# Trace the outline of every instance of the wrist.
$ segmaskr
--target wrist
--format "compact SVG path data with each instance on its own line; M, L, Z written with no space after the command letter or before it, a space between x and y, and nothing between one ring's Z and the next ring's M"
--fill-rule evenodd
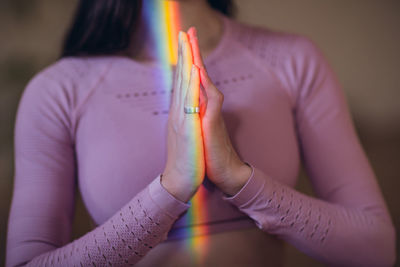
M195 190L187 190L192 187L189 185L187 186L183 186L182 184L175 181L167 174L161 174L161 184L168 192L169 193L177 199L185 203L187 203L191 198L195 192Z
M246 163L241 162L241 164L231 169L230 173L231 173L229 180L228 178L229 183L226 183L224 186L220 187L221 191L227 195L231 196L235 195L242 189L249 179L252 173L252 168Z

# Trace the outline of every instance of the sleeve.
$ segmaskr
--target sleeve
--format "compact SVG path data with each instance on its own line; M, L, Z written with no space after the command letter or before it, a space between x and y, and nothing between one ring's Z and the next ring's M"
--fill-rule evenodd
M15 172L14 189L8 226L6 266L102 266L109 265L118 266L132 264L138 261L153 247L165 239L170 228L179 215L187 209L188 205L177 200L162 187L159 176L107 221L78 239L70 243L71 228L74 209L74 194L76 170L73 139L71 132L70 99L67 92L59 83L44 74L39 74L28 85L19 104L15 128Z
M282 238L296 247L301 251L329 265L348 266L392 266L395 260L395 231L389 214L372 169L360 144L354 128L344 95L337 79L322 53L308 37L298 36L294 44L291 56L291 72L287 74L296 105L294 112L304 166L315 191L317 198L305 195L279 182L254 166L252 175L244 187L234 196L226 199L252 218L261 229Z

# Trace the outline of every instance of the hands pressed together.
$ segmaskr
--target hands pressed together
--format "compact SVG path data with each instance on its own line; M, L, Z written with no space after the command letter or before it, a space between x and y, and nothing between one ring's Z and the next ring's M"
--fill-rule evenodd
M187 202L194 194L203 181L205 174L223 192L228 195L234 195L244 186L251 174L251 168L239 158L233 147L226 129L221 112L224 97L211 81L204 66L198 43L196 30L192 26L187 33L180 32L179 37L178 60L168 122L167 139L167 162L161 180L163 186L178 199ZM200 107L200 113L188 114L184 112L184 107Z

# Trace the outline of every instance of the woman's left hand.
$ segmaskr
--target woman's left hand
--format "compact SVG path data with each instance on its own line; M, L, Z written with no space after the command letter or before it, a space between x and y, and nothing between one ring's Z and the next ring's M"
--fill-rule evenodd
M192 27L188 32L193 54L193 61L200 69L200 75L202 88L200 98L200 113L203 135L204 150L205 156L206 173L209 179L223 192L228 195L234 195L245 185L251 174L251 168L240 159L233 147L225 126L221 111L224 97L222 93L218 90L212 82L206 71L199 48L196 30Z

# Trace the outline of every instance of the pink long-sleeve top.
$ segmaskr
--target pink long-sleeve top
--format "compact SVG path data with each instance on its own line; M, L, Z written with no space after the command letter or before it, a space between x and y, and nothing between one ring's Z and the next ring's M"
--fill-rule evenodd
M357 138L340 84L322 53L308 37L244 25L224 17L224 33L219 45L206 59L205 64L214 82L224 95L223 114L233 144L242 159L252 165L253 173L244 187L233 197L224 196L207 178L200 189L206 196L202 204L208 215L195 221L188 220L186 211L191 208L189 204L178 201L161 186L159 176L166 163L166 124L168 116L168 92L158 85L164 71L161 67L146 65L121 56L82 57L61 59L35 76L27 86L20 101L15 128L15 183L8 228L7 255L7 266L31 265L36 266L76 266L131 265L137 262L153 247L169 238L187 238L193 224L206 226L210 234L217 232L257 226L267 233L280 237L316 259L334 265L384 266L393 264L395 256L395 235L392 223L372 170ZM78 239L70 241L73 214L75 185L79 187L84 202L97 227ZM306 196L294 189L301 159L310 178L317 197Z

